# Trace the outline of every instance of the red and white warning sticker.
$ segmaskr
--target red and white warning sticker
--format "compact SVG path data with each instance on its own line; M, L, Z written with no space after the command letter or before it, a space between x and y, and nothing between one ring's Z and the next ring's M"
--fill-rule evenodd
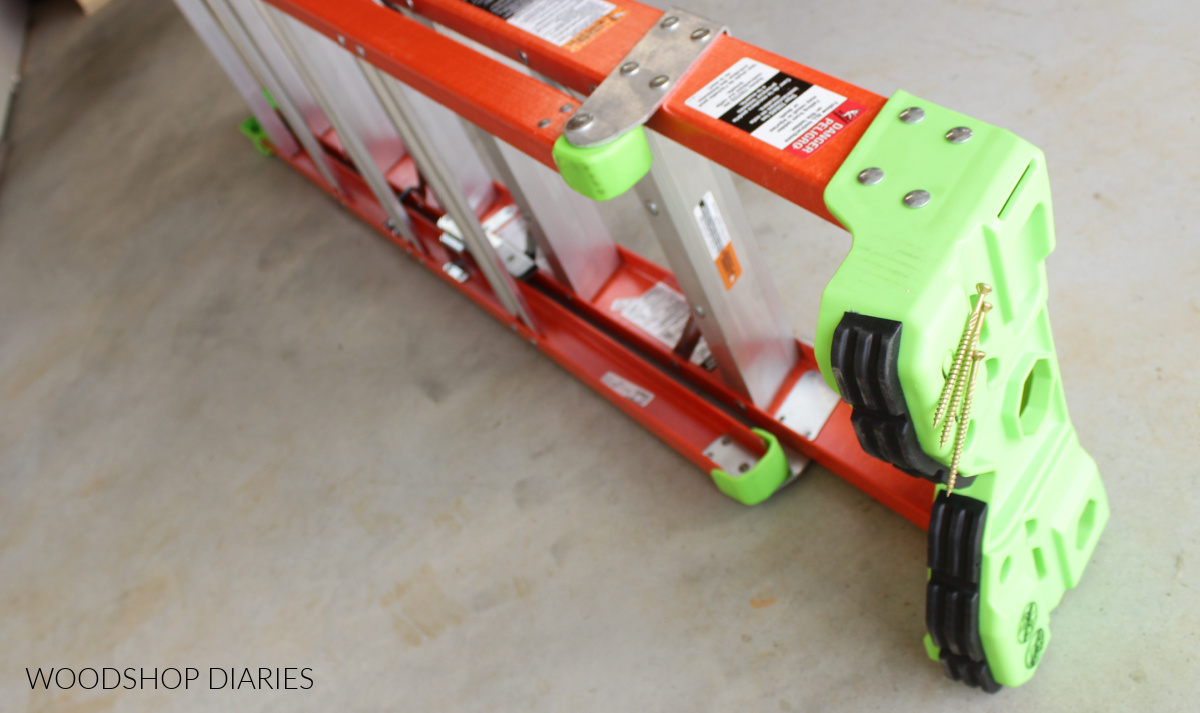
M785 73L756 60L744 57L686 100L687 106L733 126L768 144L803 158L810 156L827 143L849 124L865 113L866 107L834 92Z
M620 8L603 0L465 0L470 3L545 41L573 52L578 50L620 19L626 12Z

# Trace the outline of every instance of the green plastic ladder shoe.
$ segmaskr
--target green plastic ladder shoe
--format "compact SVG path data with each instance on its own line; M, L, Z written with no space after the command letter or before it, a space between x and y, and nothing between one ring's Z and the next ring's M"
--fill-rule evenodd
M864 451L938 485L930 523L926 650L953 678L990 691L1022 684L1033 675L1050 640L1049 616L1067 589L1076 586L1108 519L1108 502L1094 462L1080 446L1068 416L1046 307L1047 289L1044 261L1054 247L1049 185L1042 151L1011 133L899 92L889 101L829 185L824 196L829 210L854 235L851 251L823 293L815 349L825 379L853 408L852 422ZM947 381L961 380L969 364L954 367L977 304L986 314L967 360L974 366L972 391L948 441L934 423ZM955 492L946 494L957 440L961 455ZM993 288L981 296L980 282Z
M250 117L241 123L239 127L241 133L249 139L257 151L261 154L269 156L273 154L269 144L269 138L266 132L256 118Z
M774 435L764 430L755 428L753 432L762 438L767 449L765 453L754 466L744 473L732 474L718 468L711 471L711 476L719 490L729 497L746 505L755 505L767 499L781 487L792 476L786 456L780 443Z

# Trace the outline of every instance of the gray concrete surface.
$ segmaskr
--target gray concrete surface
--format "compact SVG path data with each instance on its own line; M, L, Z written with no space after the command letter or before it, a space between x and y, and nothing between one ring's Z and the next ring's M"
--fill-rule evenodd
M691 9L727 20L738 36L883 94L900 87L1018 132L1046 149L1054 182L1059 245L1049 262L1052 307L1067 393L1080 437L1101 465L1114 514L1084 580L1053 616L1055 639L1031 684L990 697L949 682L921 651L925 534L820 468L768 504L749 510L724 498L682 458L389 246L281 163L255 154L236 130L247 110L169 2L122 0L85 21L67 0L36 5L24 80L9 127L13 146L0 187L0 709L7 711L820 711L1195 710L1200 696L1200 495L1195 482L1200 451L1200 288L1200 184L1199 5L1186 2L991 2L689 3ZM812 334L819 291L848 247L847 235L739 183L799 333ZM25 667L311 667L312 690L30 692Z

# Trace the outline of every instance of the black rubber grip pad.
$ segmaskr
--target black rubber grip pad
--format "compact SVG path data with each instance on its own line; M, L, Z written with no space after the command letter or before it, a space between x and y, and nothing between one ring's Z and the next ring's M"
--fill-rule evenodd
M947 497L943 491L938 496L931 513L928 540L928 564L930 571L926 601L926 624L932 640L942 650L941 660L949 677L993 693L1002 687L991 676L979 632L980 587L983 537L987 512L987 503L958 494Z
M898 371L898 363L902 326L901 322L846 312L836 329L832 341L830 365L835 380L843 399L853 407L852 422L862 448L871 456L890 463L908 474L935 482L944 482L948 474L946 467L926 454L920 445L908 409Z

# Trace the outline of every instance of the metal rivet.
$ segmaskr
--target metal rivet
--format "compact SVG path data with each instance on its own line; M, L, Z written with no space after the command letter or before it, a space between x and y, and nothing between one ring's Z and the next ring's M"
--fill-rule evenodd
M629 75L636 74L640 67L638 63L634 61L623 63L619 70L622 75Z
M361 46L357 46L356 49L357 54L361 57L365 57L365 51L363 47Z
M671 79L666 75L658 75L649 82L650 88L659 89L665 87Z
M567 128L570 130L577 131L583 129L592 123L594 119L592 115L585 112L574 115L567 123Z
M677 26L679 22L679 18L675 16L669 16L662 20L659 26L664 29L672 29Z
M528 57L526 53L521 50L517 50L517 59L523 64L528 65L529 63Z
M721 440L722 445L729 445L731 442L731 438L728 436L724 436Z
M703 306L699 305L695 305L694 310L695 314L700 317L706 317L706 312Z
M971 139L973 135L972 130L968 127L961 126L953 128L947 132L945 136L946 140L952 143L957 144L965 143Z
M899 115L900 120L907 124L916 124L922 121L925 117L925 111L919 107L911 107L903 110Z
M859 183L866 186L870 186L878 184L883 180L884 176L882 169L876 167L872 167L863 170L858 174L857 179Z
M650 200L646 200L644 205L649 212L653 215L658 215L660 211L658 205L654 202Z
M339 34L337 37L337 40L339 45L344 47L345 45L345 37Z
M690 36L692 40L698 41L703 40L708 37L711 33L708 28L700 28L692 32Z
M923 207L929 203L931 198L930 193L924 190L914 190L905 195L903 199L904 205L910 208L919 208Z
M574 110L574 106L570 104L565 104L560 107L560 112L565 113L569 113Z
M746 473L750 468L748 463L742 462L744 463L739 464L738 469L739 473Z
M550 119L546 118L541 120L537 123L538 128L544 128L548 127L552 123Z

